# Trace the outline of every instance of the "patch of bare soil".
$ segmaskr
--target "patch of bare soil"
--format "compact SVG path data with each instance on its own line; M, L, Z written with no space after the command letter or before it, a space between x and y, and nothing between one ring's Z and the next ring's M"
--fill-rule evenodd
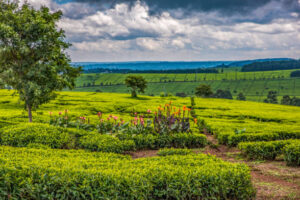
M157 156L157 154L158 150L140 150L142 151L131 152L127 153L132 156L133 159L141 158L150 157Z
M211 135L207 134L208 141L212 144L203 149L195 149L195 153L202 153L214 155L224 160L231 162L235 162L244 163L248 165L251 169L252 182L257 191L256 200L300 200L300 168L294 167L290 167L286 166L284 160L268 161L250 161L242 157L240 151L236 148L230 148L224 145L218 145L216 139ZM157 156L157 150L145 150L143 151L131 152L129 153L134 159L141 158Z

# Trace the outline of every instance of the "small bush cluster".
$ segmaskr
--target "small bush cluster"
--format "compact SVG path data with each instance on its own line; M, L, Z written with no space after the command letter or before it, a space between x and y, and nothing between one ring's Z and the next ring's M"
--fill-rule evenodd
M74 148L74 138L65 130L61 128L54 127L47 124L32 123L22 123L18 125L6 127L1 129L0 133L1 141L0 139L2 145L7 145L19 147L24 147L32 143L35 143L47 145L53 148Z
M178 155L184 155L193 154L192 150L188 149L181 149L167 148L163 148L165 149L160 149L157 154L157 155L162 156Z
M228 145L232 146L236 146L241 142L245 142L264 141L282 140L293 139L300 139L300 133L298 132L280 132L276 133L248 133L236 134L232 134L221 136L224 138L221 138L223 142L227 142Z
M144 135L140 134L136 135L127 135L121 134L117 136L122 140L131 140L135 141L136 149L156 149L168 147L167 148L173 147L178 148L198 148L205 147L207 144L207 140L206 136L202 134L184 133L176 133L178 134L168 135L154 135L150 134Z
M135 149L135 144L133 140L126 140L122 141L115 137L107 135L102 135L95 133L97 134L89 134L85 136L83 136L80 140L80 147L86 149L88 149L94 151L111 152L118 153L122 153L126 151L130 151Z
M0 159L2 163L0 169L0 178L3 182L0 185L0 199L62 199L66 200L75 199L117 199L121 200L134 199L139 199L143 200L150 199L201 199L205 200L212 199L224 199L249 200L254 198L255 192L251 180L249 168L243 164L235 164L223 161L213 156L201 154L180 156L180 155L147 158L132 160L129 156L125 156L109 153L91 153L79 150L69 150L71 151L33 149L6 147L0 147Z
M248 158L253 159L273 160L279 155L283 154L284 150L284 147L290 144L300 144L300 140L278 140L278 141L258 142L244 142L239 144L238 146L239 148Z
M292 166L300 166L300 141L298 142L292 143L288 145L284 148L284 158L287 164L287 165Z

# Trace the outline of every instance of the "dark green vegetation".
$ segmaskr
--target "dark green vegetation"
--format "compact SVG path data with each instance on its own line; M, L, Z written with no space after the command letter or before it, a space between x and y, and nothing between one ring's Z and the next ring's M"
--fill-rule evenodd
M145 79L141 76L136 76L130 75L128 76L127 76L125 80L125 86L126 84L127 88L130 88L131 92L131 96L135 98L136 96L137 98L137 92L142 93L144 93L146 88L147 88L147 83Z
M242 72L261 71L270 71L281 70L300 69L300 60L289 60L287 61L272 61L260 62L256 62L249 64L243 66L241 70Z
M234 69L241 69L239 68L232 68L228 69L224 69L224 73L212 74L136 74L143 76L149 84L145 92L146 95L160 95L161 93L184 96L195 95L195 89L201 84L206 84L210 85L214 93L219 89L226 91L226 90L230 91L234 99L236 99L240 92L246 97L246 100L255 101L263 101L271 90L277 92L278 100L279 102L284 95L289 95L291 98L300 96L300 78L290 78L291 70L259 72L242 72L234 71ZM84 74L77 79L75 91L94 91L121 93L127 93L129 92L124 83L125 79L129 74L103 74Z
M206 68L188 69L177 69L159 70L140 70L122 69L116 69L100 68L96 68L94 69L88 69L84 70L84 73L153 73L162 74L160 73L169 74L179 74L198 73L219 73L219 70L215 68Z
M19 7L18 3L7 3L1 0L0 5L0 77L3 83L12 87L18 92L20 99L25 102L25 107L28 111L29 122L32 122L32 110L56 97L54 91L66 88L72 89L75 85L75 79L79 76L80 68L74 68L69 65L70 60L64 51L71 45L65 42L64 30L57 30L57 24L62 16L61 11L52 13L48 8L44 7L37 11L27 3Z

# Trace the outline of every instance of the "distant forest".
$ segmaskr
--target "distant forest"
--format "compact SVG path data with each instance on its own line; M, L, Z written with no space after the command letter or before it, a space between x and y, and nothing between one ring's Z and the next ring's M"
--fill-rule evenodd
M249 64L243 66L241 70L243 72L263 71L268 71L281 70L300 69L300 60L290 60L288 61L272 61L260 62L256 62Z
M84 70L84 73L156 73L160 74L164 73L166 74L170 73L175 74L180 74L197 73L219 73L217 69L215 68L206 68L188 69L183 69L157 70L140 70L122 69L115 69L101 68L97 68L95 69L90 69Z

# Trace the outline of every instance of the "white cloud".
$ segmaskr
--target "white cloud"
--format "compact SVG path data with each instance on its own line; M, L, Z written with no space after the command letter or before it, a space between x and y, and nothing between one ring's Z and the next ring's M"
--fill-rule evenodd
M168 10L152 15L149 7L145 4L138 1L132 6L124 3L116 4L115 7L101 10L84 3L69 3L60 5L51 0L30 0L29 2L36 7L43 5L49 6L53 10L61 9L66 16L59 22L59 27L63 28L66 32L67 38L73 45L70 50L70 54L74 61L92 61L127 60L220 60L241 59L271 57L299 57L300 47L300 23L297 19L300 13L287 13L290 18L286 18L286 13L280 13L281 7L280 3L273 1L247 15L236 14L231 16L223 16L217 12L201 12L185 15L183 10ZM270 21L266 20L272 14L277 11L279 17Z

